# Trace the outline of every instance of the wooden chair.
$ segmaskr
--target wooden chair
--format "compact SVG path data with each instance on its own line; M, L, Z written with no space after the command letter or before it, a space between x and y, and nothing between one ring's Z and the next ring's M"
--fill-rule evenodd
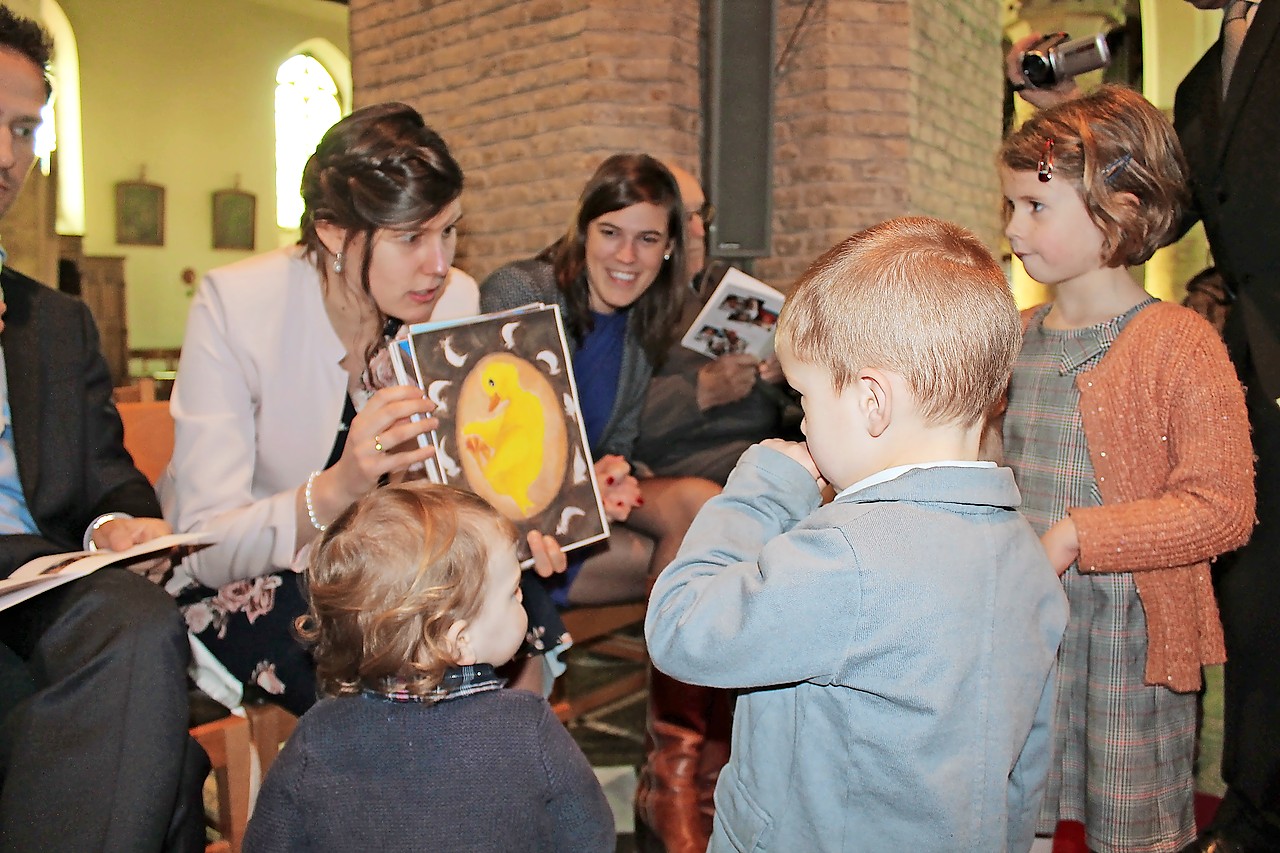
M646 685L648 658L643 639L618 634L623 629L644 621L646 610L646 602L577 607L561 613L566 627L574 639L574 649L588 648L593 652L642 664L633 672L629 672L583 693L571 697L564 695L564 687L558 682L552 697L553 709L561 721L568 724L597 709L644 689Z
M167 401L118 402L117 407L124 426L124 444L140 471L154 484L165 471L174 448L174 425Z
M209 755L218 792L218 815L213 822L222 840L210 845L205 852L239 853L256 787L254 778L260 779L275 760L281 746L296 726L297 718L284 709L269 703L251 703L243 706L244 717L232 712L225 718L191 728L190 733ZM124 426L124 444L139 469L154 484L168 465L174 446L174 425L167 400L146 402L120 402L117 406Z
M249 815L253 784L250 723L244 718L233 714L222 719L192 728L190 734L208 754L217 788L218 812L214 825L221 839L206 846L206 853L240 853Z
M129 385L113 388L113 398L117 404L124 402L151 402L157 400L157 384L155 379L151 377L141 377Z

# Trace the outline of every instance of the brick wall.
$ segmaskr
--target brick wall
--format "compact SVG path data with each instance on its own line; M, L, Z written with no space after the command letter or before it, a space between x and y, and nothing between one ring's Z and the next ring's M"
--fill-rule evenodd
M698 171L701 147L700 0L350 0L353 71L357 105L395 98L415 105L448 140L467 174L466 213L458 263L481 277L504 262L536 252L564 229L583 183L603 157L618 150L643 150ZM773 256L755 262L756 274L785 287L822 251L844 236L883 219L909 212L946 216L974 229L994 247L999 233L997 195L992 159L1000 134L1001 60L997 0L824 0L813 4L803 27L796 29L809 0L778 0L778 52L793 43L776 80Z
M976 231L994 251L1000 235L998 196L993 160L1000 138L1002 75L998 5L994 0L887 0L831 0L815 4L803 28L796 32L807 0L780 0L778 9L779 55L790 40L794 45L778 75L775 108L774 230L773 257L756 262L756 273L774 283L789 284L822 251L847 235L884 219L910 213L950 218Z
M447 140L466 173L463 234L458 263L480 278L504 262L534 254L566 229L580 191L599 161L615 151L640 150L696 167L699 149L698 0L663 3L626 0L604 3L587 0L351 0L353 78L357 105L393 99L412 103Z

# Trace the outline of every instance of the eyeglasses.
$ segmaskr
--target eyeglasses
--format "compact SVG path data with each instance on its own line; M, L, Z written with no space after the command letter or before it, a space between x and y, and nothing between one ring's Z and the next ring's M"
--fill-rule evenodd
M699 218L705 227L709 227L714 222L716 215L716 209L714 205L708 202L704 202L702 206L695 210L691 210L687 211L687 222L691 224L695 217Z

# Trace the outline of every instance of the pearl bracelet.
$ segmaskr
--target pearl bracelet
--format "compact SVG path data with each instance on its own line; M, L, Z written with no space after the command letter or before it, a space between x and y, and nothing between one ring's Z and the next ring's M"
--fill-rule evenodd
M327 525L320 523L314 509L312 496L313 492L313 486L315 479L322 472L318 470L311 473L307 479L304 491L304 499L307 512L310 522L314 529L322 533L327 529Z

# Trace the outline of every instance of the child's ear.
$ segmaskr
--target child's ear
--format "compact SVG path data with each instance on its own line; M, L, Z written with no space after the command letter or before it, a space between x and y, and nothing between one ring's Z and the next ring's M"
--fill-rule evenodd
M857 379L858 397L858 405L864 418L869 435L874 438L880 437L887 429L891 423L893 401L891 384L888 377L883 371L873 368L864 368L859 374Z
M469 626L466 620L457 620L452 623L445 636L447 646L457 665L464 666L476 663L475 654L472 649L467 631Z

